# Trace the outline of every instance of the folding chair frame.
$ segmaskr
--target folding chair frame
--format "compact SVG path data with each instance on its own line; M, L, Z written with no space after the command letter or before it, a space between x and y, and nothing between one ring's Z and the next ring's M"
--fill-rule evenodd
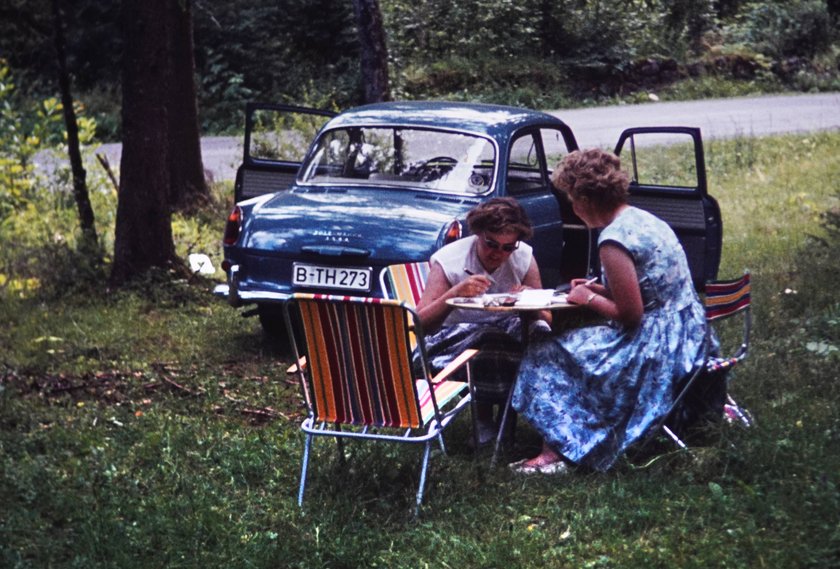
M295 294L284 304L284 314L296 361L303 362L302 353L292 325L291 311L296 307L308 315L302 318L308 356L306 365L297 365L294 371L298 375L309 414L301 426L305 439L297 503L302 507L313 438L320 436L335 437L343 459L342 442L345 438L424 445L414 513L416 517L422 502L432 441L438 439L445 454L442 432L471 402L469 361L477 351L468 349L437 375L432 378L426 357L422 331L413 309L405 303L382 299L306 294ZM384 409L385 403L372 412L358 411L359 406L370 401L355 400L351 412L344 414L335 407L330 409L326 393L315 386L315 381L325 382L349 393L361 393L365 389L388 384L398 395L400 409L393 413ZM371 366L366 365L381 355L382 345L374 345L372 337L347 338L341 324L347 316L380 318L383 311L389 311L387 331L389 346L396 346L396 351L390 351ZM409 326L411 319L415 322L414 332L418 340L424 376L418 380L411 373ZM467 383L448 380L449 375L466 365ZM329 358L319 357L318 351L339 348ZM442 411L448 401L463 394L450 410ZM381 370L379 377L369 373L372 369ZM387 381L386 376L394 378L394 387ZM337 370L339 374L326 377ZM439 402L439 393L445 398ZM426 403L421 405L420 396Z
M751 276L748 270L738 279L712 281L706 284L704 302L706 313L706 328L704 344L705 361L691 375L675 398L668 413L650 432L653 436L660 428L682 449L689 448L667 424L697 381L714 373L722 373L732 368L748 356L751 327ZM733 355L729 357L718 357L711 354L713 322L732 317L741 313L744 320L742 341ZM727 393L725 408L726 413L735 417L748 427L753 423L748 412L740 408Z
M381 289L386 298L403 301L413 309L417 306L424 291L431 266L427 261L390 265L384 268L380 274L380 281ZM510 394L506 399L502 399L496 402L504 406L497 434L491 465L495 465L501 443L507 428L507 433L513 438L515 432L516 418L516 412L510 408ZM473 406L471 412L472 420L473 448L478 450L479 446L478 436L477 407L478 400L474 384L470 382ZM474 363L478 363L482 356L480 350ZM412 347L417 346L413 334L411 338Z

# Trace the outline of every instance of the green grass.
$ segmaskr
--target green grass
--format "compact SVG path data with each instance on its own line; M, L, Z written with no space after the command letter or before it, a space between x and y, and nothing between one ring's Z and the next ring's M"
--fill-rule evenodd
M721 277L735 276L748 266L755 276L753 353L735 375L732 392L757 417L756 429L721 427L691 456L663 446L661 455L625 461L608 474L578 474L565 478L521 479L501 468L490 472L486 452L475 459L466 446L468 420L459 420L449 438L450 456L434 455L421 518L410 520L420 449L350 445L347 465L339 466L332 443L316 442L304 513L295 504L302 439L297 428L302 410L299 392L283 373L288 361L261 338L256 318L245 319L209 294L210 283L159 285L119 292L100 290L58 299L4 291L0 307L0 457L0 566L5 567L565 567L827 567L840 565L840 399L835 385L840 372L840 296L835 282L840 236L828 234L820 222L822 212L838 207L840 133L707 142L710 191L721 202L726 230ZM521 424L514 458L535 452L539 442L533 431Z

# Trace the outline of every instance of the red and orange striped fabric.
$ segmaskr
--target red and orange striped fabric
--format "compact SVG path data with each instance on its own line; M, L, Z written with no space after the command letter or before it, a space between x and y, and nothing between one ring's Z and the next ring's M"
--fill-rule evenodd
M412 308L416 307L425 289L426 283L430 269L430 265L427 261L388 266L385 270L387 281L383 287L384 292L392 299L398 299L403 301Z
M745 273L743 277L729 281L720 281L713 283L708 283L705 288L705 303L707 320L712 321L716 319L730 315L747 308L751 302L751 294L750 273Z
M300 308L307 345L318 347L316 351L310 349L308 358L316 420L344 424L407 428L420 428L434 416L434 404L425 379L415 381L411 368L411 350L408 340L407 313L403 303L384 299L297 294L295 298ZM440 407L466 389L465 383L445 381L435 385L435 399Z

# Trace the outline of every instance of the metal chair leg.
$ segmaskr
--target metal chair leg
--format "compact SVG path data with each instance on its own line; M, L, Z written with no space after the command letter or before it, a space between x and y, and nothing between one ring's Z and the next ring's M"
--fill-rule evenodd
M423 497L425 483L427 470L431 448L431 441L427 441L424 445L424 452L422 461L420 481L419 484L416 499L416 504L414 512L414 517L418 516Z
M338 459L339 465L343 467L346 462L346 458L344 448L344 442L343 437L338 437L337 435L336 440L338 452ZM337 423L335 425L336 430L341 431L341 425Z
M301 475L298 496L298 503L299 507L302 507L304 493L306 480L309 457L313 436L312 434L307 434L305 439L304 448L304 452L302 460Z
M505 403L497 435L493 454L490 465L491 469L495 467L501 442L504 436L504 432L512 404L515 382L511 386Z
M663 425L662 428L666 433L680 448L684 450L688 450L688 446L666 425Z

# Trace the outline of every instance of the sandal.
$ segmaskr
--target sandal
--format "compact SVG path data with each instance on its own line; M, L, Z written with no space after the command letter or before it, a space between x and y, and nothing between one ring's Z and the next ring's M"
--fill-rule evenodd
M527 475L532 474L555 475L566 474L570 473L570 468L565 461L561 460L549 463L538 465L527 464L529 459L523 459L510 464L509 467L515 474Z

